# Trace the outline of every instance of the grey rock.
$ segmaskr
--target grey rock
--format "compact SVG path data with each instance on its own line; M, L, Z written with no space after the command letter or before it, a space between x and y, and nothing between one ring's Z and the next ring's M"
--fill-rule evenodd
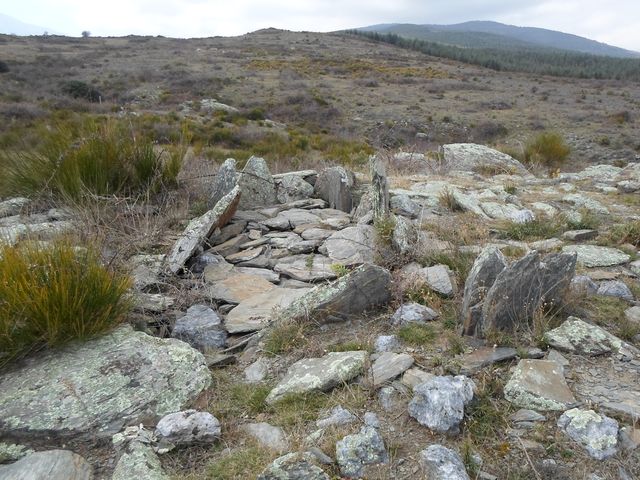
M346 212L351 212L353 205L353 190L355 183L355 177L353 173L348 171L342 167L338 166L324 169L318 176L314 188L316 196L326 201L330 208L334 208Z
M469 354L464 355L460 360L461 366L460 374L469 375L476 373L486 367L495 363L512 359L517 356L517 350L509 347L482 347Z
M577 294L582 295L592 295L596 294L598 290L598 286L589 276L583 275L576 275L571 281L570 287L571 291Z
M241 190L237 187L235 187L226 195L209 211L200 217L192 220L181 235L172 248L166 259L169 271L174 274L182 270L186 262L191 258L198 248L202 245L215 229L223 226L229 221L237 209L241 196Z
M364 265L355 269L348 274L328 284L319 286L307 292L290 305L283 313L284 318L299 319L311 318L317 321L344 321L381 306L389 302L391 298L391 275L386 269L372 265Z
M205 281L209 283L217 282L226 278L230 275L234 267L231 263L227 262L222 255L218 255L211 252L206 252L207 256L207 264L204 268L203 272Z
M477 257L467 278L465 284L462 310L463 334L474 336L478 333L478 326L482 326L482 321L483 317L482 313L484 300L489 290L494 283L499 273L503 271L507 266L507 262L500 250L494 247L486 247Z
M380 422L376 414L368 411L369 412L365 412L363 420L365 425L366 426L376 428L380 428L381 426Z
M328 228L315 227L304 230L301 234L301 237L307 241L320 240L324 240L330 237L334 232L333 230Z
M413 388L414 396L408 406L409 414L421 424L437 432L457 432L464 415L464 408L473 398L475 385L473 381L464 376L436 376Z
M281 453L285 452L290 448L284 432L280 427L275 426L262 422L260 423L251 423L242 426L242 429L264 446L270 449Z
M233 237L226 241L220 244L216 245L209 250L212 253L220 255L224 257L234 254L240 251L240 246L244 244L248 241L248 235L243 233L237 236Z
M376 233L374 227L367 225L356 225L358 226L348 227L334 233L326 240L323 247L332 261L345 265L353 265L367 263L373 263Z
M562 234L562 238L566 240L571 241L579 242L586 241L594 239L598 236L598 230L583 229L581 230L575 230L567 231Z
M637 325L640 325L640 306L634 306L625 310L625 318L630 322Z
M558 427L562 429L569 437L585 448L591 457L599 460L603 460L616 454L618 442L618 433L619 427L617 421L607 416L598 414L592 410L585 410L574 408L563 413L558 422Z
M518 407L545 411L556 410L564 410L575 402L575 398L567 386L562 367L555 362L546 360L534 360L524 359L519 362L504 389L504 398Z
M563 202L569 203L578 208L583 208L591 211L598 214L607 215L609 214L609 210L602 204L594 199L590 198L583 194L577 193L566 195L562 198Z
M269 324L274 318L285 310L297 299L303 296L309 290L302 288L297 289L287 288L275 288L264 293L256 295L242 301L228 313L224 324L227 331L233 334L260 330Z
M390 208L395 214L414 219L419 217L422 207L411 199L408 195L404 194L392 196L390 202Z
M610 333L598 326L589 324L576 317L569 317L562 325L552 330L545 332L544 339L549 345L559 350L571 353L595 356L614 352L619 353L626 350L630 350L635 351L635 349Z
M529 248L532 250L536 250L543 253L552 251L556 250L560 248L564 245L564 242L556 238L547 239L531 242L529 244Z
M320 419L316 421L316 426L320 428L325 428L334 425L344 425L355 422L358 418L340 405L338 405L332 409L329 415L324 418Z
M12 464L4 466L0 466L0 477L4 480L89 480L93 478L92 469L90 465L80 456L68 450L51 450L32 453Z
M244 370L245 380L249 383L257 383L263 381L266 377L268 372L269 364L264 358L260 358L257 360Z
M264 247L258 247L256 248L252 248L247 250L243 250L233 254L225 256L225 260L230 263L235 264L241 263L245 263L255 259L261 255L265 251Z
M378 400L383 409L388 412L397 411L400 407L400 393L397 389L392 386L382 387L378 392Z
M407 254L415 249L417 240L417 233L414 225L408 220L400 216L395 216L395 223L392 234L391 244L396 251L403 255Z
M320 358L303 359L293 364L288 370L285 376L269 394L265 401L271 405L291 393L304 393L314 391L328 391L340 384L348 381L362 373L367 355L366 351L355 351L351 352L332 352Z
M631 291L627 285L623 282L615 280L611 281L606 281L601 283L597 291L597 294L603 296L609 296L623 299L629 301L635 300Z
M217 281L207 288L207 292L211 299L220 302L237 304L256 295L262 294L276 288L274 284L261 277L250 274L240 273L231 273L228 277Z
M221 433L221 429L219 421L214 416L207 412L200 412L192 409L169 414L163 417L156 426L155 433L161 443L170 444L177 446L186 446L194 444L203 444L212 443L220 437Z
M401 384L412 389L421 384L431 380L435 377L435 375L415 367L407 370L403 375L401 380Z
M313 253L318 247L322 245L323 242L320 240L305 240L296 243L288 247L288 249L293 255L300 254L304 254Z
M330 480L330 477L319 467L315 464L317 461L314 455L310 453L289 453L273 461L257 478L257 480Z
M379 353L384 352L391 352L400 350L402 347L401 343L395 335L382 335L377 337L375 342L374 347L375 352Z
M396 310L391 318L392 325L397 326L401 326L411 322L422 323L435 320L439 316L437 312L430 308L417 303L408 303L402 305Z
M124 451L120 457L113 473L112 480L129 480L133 478L143 480L170 480L171 477L164 472L160 461L153 449L150 445L137 441L133 441L127 445Z
M34 451L26 446L18 444L10 443L0 442L0 464L2 464L10 462L14 462L34 452Z
M510 420L517 423L522 422L542 422L546 420L545 416L533 410L525 409L520 409L509 417Z
M146 313L161 313L172 307L175 303L175 298L163 295L164 294L136 293L133 297L134 303L133 307L135 311Z
M531 210L518 208L517 206L510 204L502 204L495 202L481 202L480 206L485 213L490 217L497 220L509 221L520 224L528 223L535 220L535 215Z
M274 217L260 222L267 227L274 230L291 230L302 225L311 224L317 224L321 222L321 218L308 210L302 209L289 209L291 210L286 210L279 213Z
M397 377L413 365L414 359L412 356L404 353L399 354L391 352L384 352L374 361L371 369L373 386L376 388Z
M369 158L369 162L371 181L369 188L369 192L371 200L372 210L374 221L380 220L389 216L389 193L388 182L385 165L380 157L374 155Z
M552 361L563 367L563 368L569 366L570 363L561 353L554 349L550 349L547 355L546 359L550 361Z
M336 279L336 272L331 268L333 263L329 258L322 255L309 254L307 255L297 255L286 257L279 259L275 265L274 270L281 274L299 281L308 282L316 282L322 280L327 280Z
M221 228L216 229L213 234L209 238L209 245L217 245L225 242L243 233L247 227L248 223L249 222L243 220L235 221Z
M455 293L455 284L452 280L452 273L446 265L436 265L431 267L427 267L421 270L420 275L432 290L444 296L449 297Z
M203 355L185 343L174 339L159 339L133 330L129 327L121 327L112 333L96 339L55 351L41 353L0 378L0 435L9 434L27 439L50 435L94 441L114 434L127 424L135 424L179 410L210 385L211 377Z
M212 183L209 201L210 207L216 206L217 202L230 192L235 187L238 175L236 169L236 163L235 159L229 158L220 166Z
M315 188L301 177L295 174L288 174L281 177L277 183L277 198L280 203L286 203L298 200L306 199L312 196Z
M640 190L640 181L621 181L616 184L617 190L621 193L634 193Z
M280 280L280 275L267 268L260 268L250 267L236 266L233 270L239 273L250 275L259 277L271 283L277 284Z
M12 216L19 215L24 207L26 207L32 201L23 197L15 197L0 202L0 218L3 218Z
M530 176L526 168L519 162L508 155L498 151L482 145L467 143L461 143L459 144L449 144L443 146L444 159L448 166L454 170L473 171L483 167L490 167L494 169L502 170L506 174L516 174L524 176Z
M209 307L205 305L193 305L188 309L186 314L177 320L172 332L172 337L182 340L204 353L214 349L224 348L226 344L227 335L221 324L222 322L218 314Z
M155 286L161 283L159 276L160 277L165 259L165 255L135 255L129 259L129 264L131 268L131 276L134 288L140 291L143 291L149 287Z
M243 192L239 205L239 209L250 209L274 205L277 201L275 183L265 160L258 157L252 156L248 161L238 179L237 184Z
M467 473L464 465L458 453L441 445L432 445L420 452L420 464L423 469L426 476L429 480L469 480L470 478Z
M342 475L348 478L362 478L365 468L370 465L385 464L389 462L389 456L386 450L382 436L376 428L364 426L358 434L348 435L336 443L336 459Z
M587 267L603 267L619 265L629 262L631 256L615 248L590 245L570 245L563 247L562 251L569 253L575 252L578 256L578 262Z

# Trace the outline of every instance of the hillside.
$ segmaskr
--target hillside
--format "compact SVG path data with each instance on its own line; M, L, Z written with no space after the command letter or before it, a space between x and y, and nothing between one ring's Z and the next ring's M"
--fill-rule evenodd
M542 28L526 27L521 27L488 21L471 21L458 24L448 25L381 24L361 28L357 30L397 34L405 37L466 47L481 48L513 49L520 48L549 48L598 55L626 58L640 58L640 52L636 52L609 45L579 36Z
M50 34L57 34L53 29L26 23L10 16L6 15L0 13L0 34L25 35L42 35L46 32Z

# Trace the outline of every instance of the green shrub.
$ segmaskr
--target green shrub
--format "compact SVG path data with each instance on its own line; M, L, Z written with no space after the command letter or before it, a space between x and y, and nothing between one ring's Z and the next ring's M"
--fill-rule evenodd
M543 132L528 142L525 148L525 153L524 158L527 163L539 163L547 167L553 168L557 168L564 163L570 152L570 148L565 142L564 138L558 132Z
M84 82L76 80L66 81L62 86L62 92L74 98L87 100L94 103L100 102L102 95L98 90Z
M33 242L15 246L5 246L0 249L0 348L0 366L12 360L44 347L55 347L77 339L84 340L109 330L122 321L130 306L125 294L130 286L129 279L105 268L96 252L90 249L79 249L59 239L47 247Z

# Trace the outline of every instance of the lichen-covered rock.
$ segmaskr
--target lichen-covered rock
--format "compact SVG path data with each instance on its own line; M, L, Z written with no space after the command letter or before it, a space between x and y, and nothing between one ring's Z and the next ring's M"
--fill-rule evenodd
M432 445L421 451L419 462L424 471L426 478L430 480L470 480L464 465L458 453L441 445Z
M626 350L637 351L635 348L627 344L617 337L598 326L589 324L576 317L569 317L561 326L544 333L544 340L551 346L559 350L572 353L594 356L615 352L616 353Z
M482 325L482 311L484 299L487 293L495 281L499 273L507 267L507 262L500 250L494 247L486 247L477 257L467 278L465 284L462 311L463 333L466 335L475 336L477 332L477 327Z
M509 204L502 204L495 202L482 202L480 205L483 211L490 217L497 220L503 220L521 224L527 223L535 220L535 215L531 210L519 208L515 205Z
M229 158L220 166L213 181L211 188L211 192L209 200L209 205L212 209L216 205L218 201L230 192L236 185L238 175L236 169L236 162L234 158Z
M353 265L369 263L373 263L376 233L374 228L369 225L356 225L336 232L331 235L320 250L323 254L325 250L327 255L333 262L345 265Z
M243 430L252 437L256 439L262 445L272 450L282 453L286 452L289 448L289 444L286 438L284 431L279 427L271 425L267 423L251 423L242 426Z
M633 294L629 288L624 282L616 280L606 281L601 283L597 291L597 294L603 296L609 296L623 299L629 301L633 301L634 299Z
M342 475L347 478L361 478L363 475L363 471L368 465L385 464L389 462L389 456L386 450L382 436L376 428L369 426L364 426L358 434L348 435L336 443L336 459Z
M336 279L336 272L331 268L333 263L329 258L322 255L312 254L306 255L297 255L285 257L278 260L274 267L275 271L293 279L306 282Z
M422 210L422 207L411 199L408 195L405 194L396 195L390 198L390 209L396 214L413 219L417 218Z
M166 415L157 423L155 432L160 441L164 443L172 444L176 446L184 446L194 444L201 444L212 443L220 437L221 431L220 423L214 416L207 412L199 412L192 409Z
M413 223L401 216L397 216L395 219L395 223L392 234L391 243L394 249L399 253L403 255L412 251L415 247L417 239L417 232Z
M507 400L519 407L545 411L564 410L575 403L575 398L565 382L562 366L553 361L524 359L519 362L504 389L504 395Z
M227 335L221 324L222 322L218 314L209 307L205 305L194 305L189 307L185 315L177 320L172 332L172 336L188 343L195 348L206 354L210 349L216 349L223 348L226 343Z
M172 248L171 252L167 255L166 259L169 271L174 274L182 270L185 264L213 232L217 228L224 226L233 216L242 197L240 188L236 186L226 195L209 211L196 219L191 220L181 235Z
M402 353L384 352L374 361L371 370L372 380L374 388L380 387L389 381L397 377L413 365L414 359L410 354Z
M353 190L355 183L355 177L353 173L339 166L324 169L318 176L314 188L316 195L327 202L330 208L334 208L349 213L353 207Z
M565 195L562 199L563 202L569 203L578 208L586 209L595 213L605 215L609 215L609 210L601 203L594 199L590 198L583 194L579 193L575 193L573 194Z
M344 276L328 284L315 287L293 302L282 314L284 318L295 319L312 318L319 321L344 321L380 306L387 304L391 298L391 275L386 269L373 265L362 265Z
M287 203L308 198L312 196L314 192L314 187L300 176L293 173L282 176L277 183L277 198L280 203Z
M306 452L304 453L290 453L274 460L257 478L257 480L330 480L330 478L321 468L316 465L317 461L313 454Z
M121 455L115 468L113 473L112 480L129 480L133 479L144 480L170 480L171 477L164 472L160 461L153 449L150 445L137 441L133 441L126 445L125 449Z
M434 320L438 318L438 313L430 308L417 303L411 303L403 304L396 310L391 318L391 323L395 326L401 326L411 322L422 323Z
M290 393L305 393L313 391L328 391L340 384L347 382L362 373L367 356L367 351L352 351L350 352L332 352L320 358L303 359L293 364L288 370L285 376L269 394L265 400L271 405Z
M375 353L390 352L401 350L402 346L396 335L381 335L376 338L374 346Z
M4 466L0 466L0 477L4 480L88 480L93 479L92 469L90 465L80 456L68 450L51 450L32 453L12 464Z
M82 344L73 344L61 350L47 352L26 361L19 367L2 375L0 381L0 436L6 434L27 439L40 438L44 435L81 438L91 441L110 436L119 431L127 424L138 423L179 410L210 384L211 376L203 355L185 343L174 339L159 339L133 330L129 327L121 327L112 333Z
M482 168L488 167L506 174L516 174L524 176L530 176L529 172L521 163L510 156L501 152L482 145L467 143L460 143L458 144L449 144L443 146L444 160L449 167L454 170L472 171Z
M343 425L357 421L357 417L347 410L340 405L338 405L332 409L329 415L316 421L316 426L320 428L325 428L334 425Z
M599 414L592 410L585 410L574 408L563 413L558 422L558 427L562 429L568 436L585 448L591 457L599 460L603 460L614 455L617 451L619 425L617 421L609 417Z
M409 405L409 414L421 424L437 432L457 432L464 415L464 408L473 398L475 385L472 380L464 376L434 376L425 382L418 385L413 390L414 396Z
M239 208L244 210L253 208L270 206L277 203L275 183L265 160L258 157L252 156L247 162L244 169L238 178L237 184L243 192L239 205Z
M619 265L629 262L631 256L615 248L592 245L569 245L562 248L564 253L578 253L577 261L587 267L603 267Z
M22 458L34 452L35 451L24 445L17 444L11 443L0 442L0 465L9 462L13 462Z

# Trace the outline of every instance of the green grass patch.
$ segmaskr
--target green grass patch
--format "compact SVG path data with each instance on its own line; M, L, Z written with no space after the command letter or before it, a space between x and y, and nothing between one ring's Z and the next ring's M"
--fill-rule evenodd
M256 478L278 454L265 447L255 446L246 446L232 450L227 454L212 461L206 470L207 474L207 478L218 480L231 480Z
M44 347L57 347L74 340L85 340L110 330L124 319L131 305L125 295L130 285L130 279L104 267L98 254L94 249L77 248L60 239L47 246L34 242L27 242L18 246L5 246L0 249L0 352L0 367L12 360Z
M432 344L436 337L436 332L432 326L418 323L409 323L398 330L397 335L400 340L409 345L416 346L423 346Z
M610 245L615 245L630 244L636 247L640 247L640 220L632 221L622 224L617 224L612 226L608 233L604 238L604 242Z
M542 220L537 219L532 221L524 223L508 222L502 224L499 233L500 238L521 241L541 240L553 237L562 232L562 226L560 222L546 219Z
M354 340L330 346L326 349L331 352L337 352L360 351L365 351L372 352L373 349L370 343L366 342L356 341Z
M267 408L265 400L271 390L271 386L264 384L250 384L238 381L237 377L226 371L220 370L213 371L213 386L210 390L213 395L209 400L210 410L217 418L233 420L263 413Z
M303 426L308 423L317 419L321 411L328 409L330 404L330 396L324 393L318 392L312 392L303 394L288 394L269 408L270 420L275 424L284 427L290 427Z
M308 340L305 335L306 331L305 326L300 323L294 322L290 322L272 327L264 340L263 349L268 356L277 356L294 350L302 347L307 344Z

